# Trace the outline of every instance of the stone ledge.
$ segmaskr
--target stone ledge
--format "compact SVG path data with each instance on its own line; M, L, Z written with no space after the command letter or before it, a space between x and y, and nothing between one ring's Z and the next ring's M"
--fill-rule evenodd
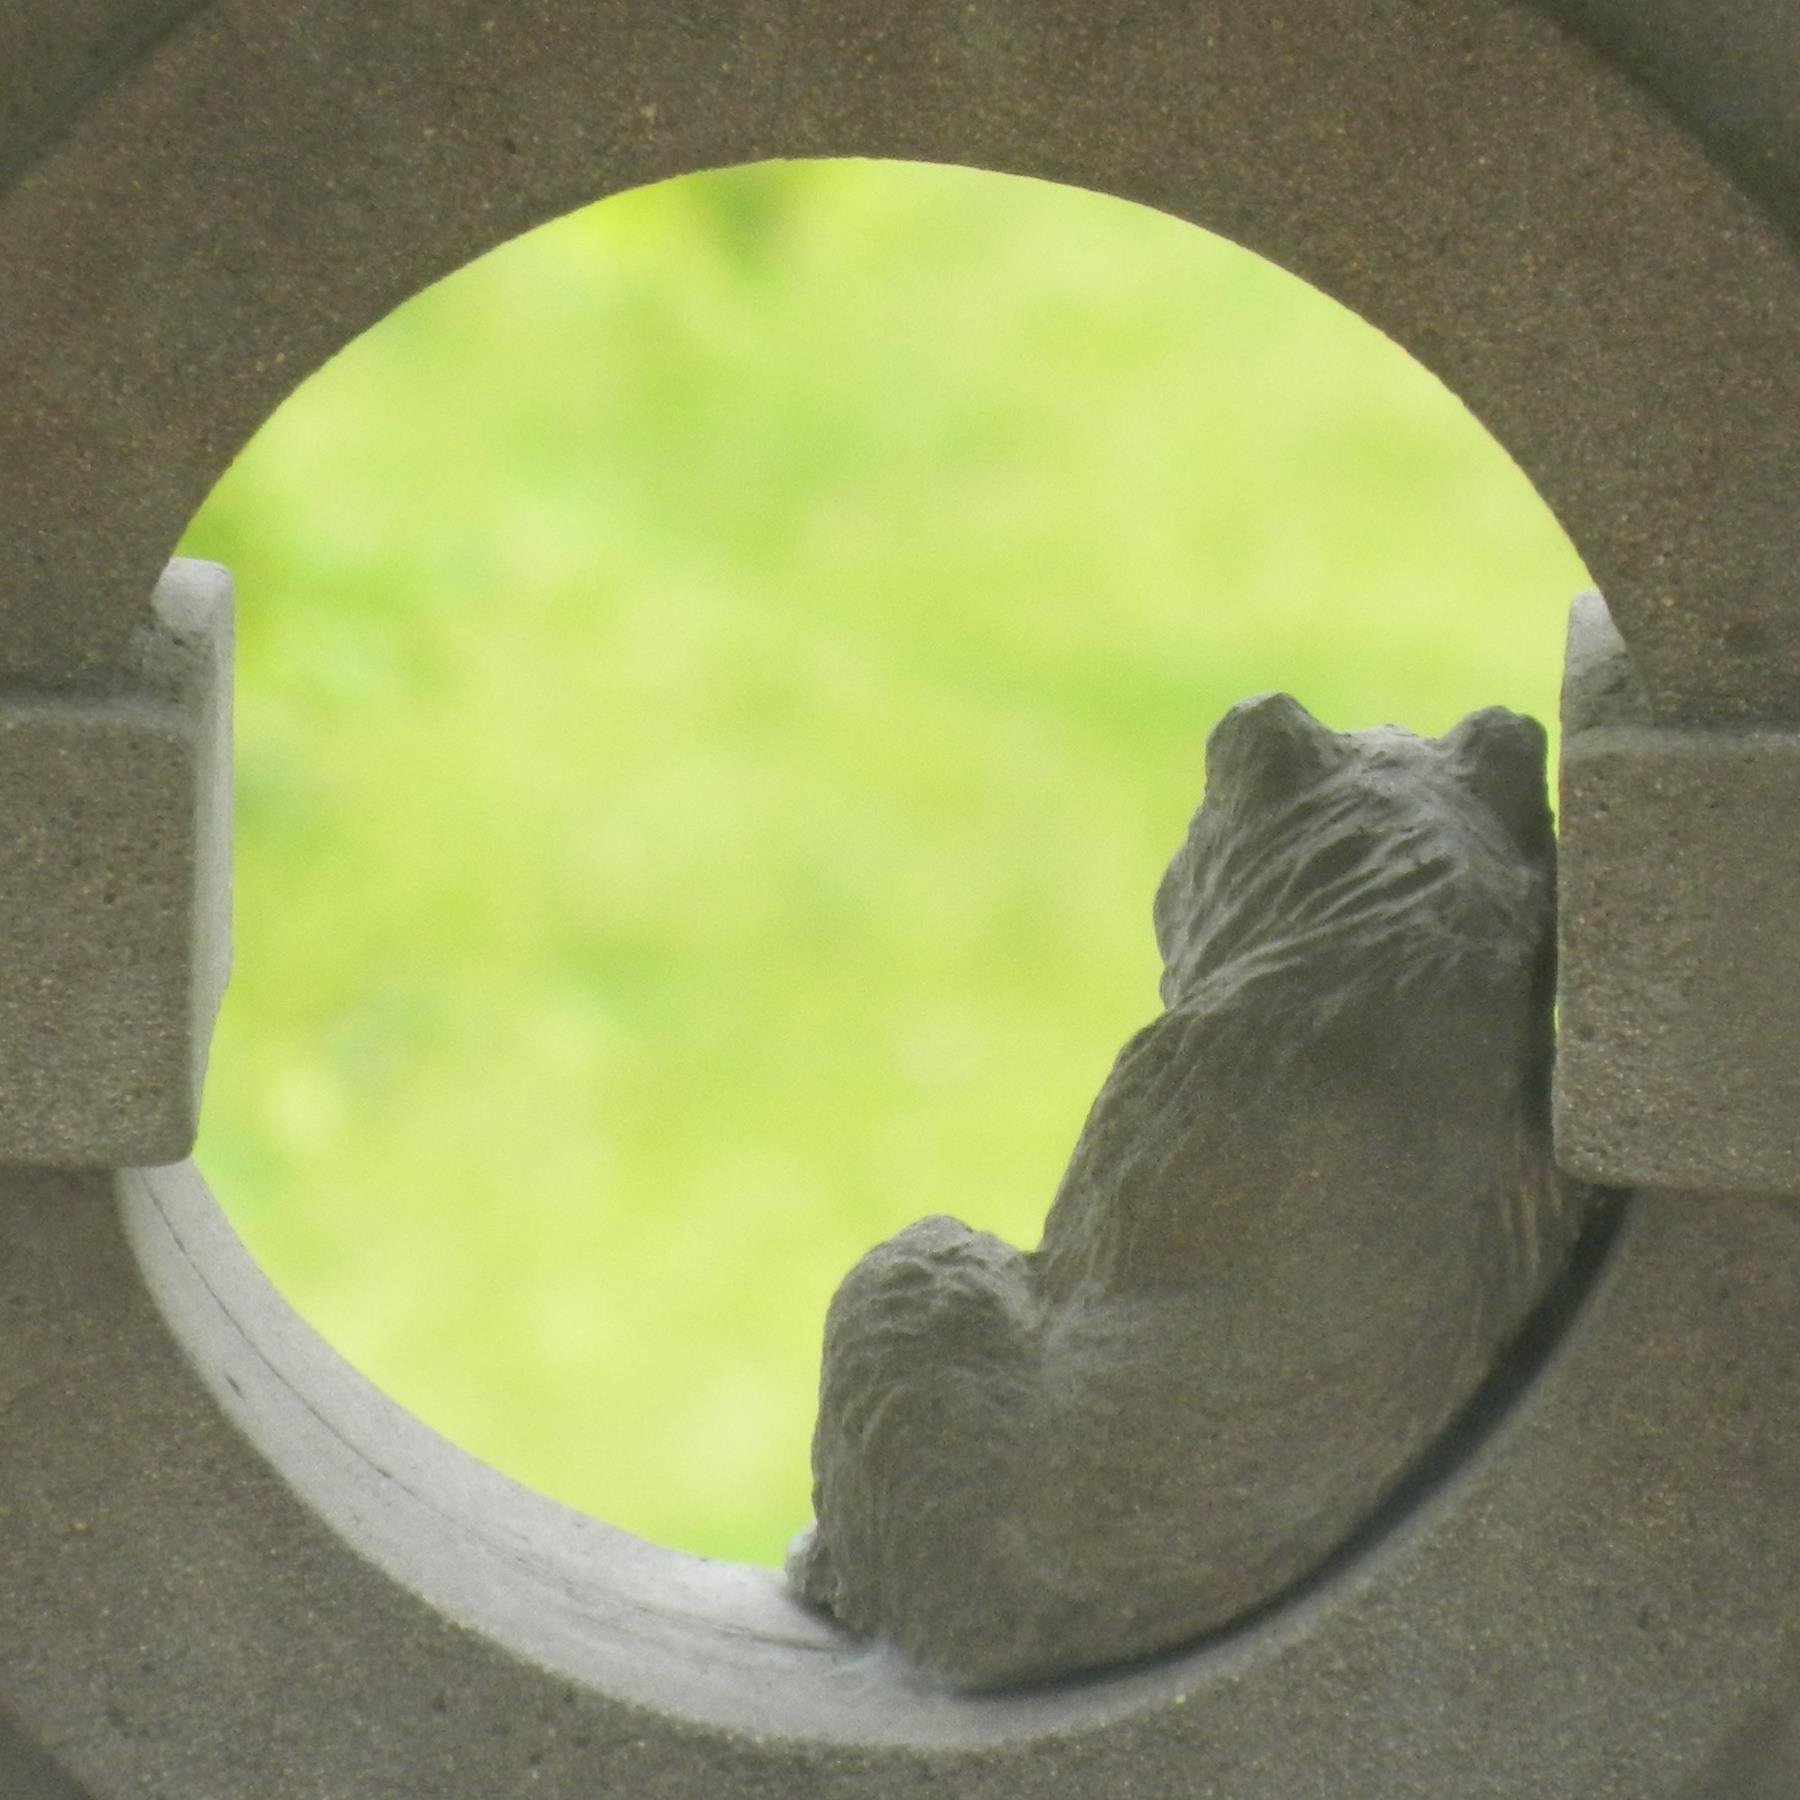
M186 1155L194 1139L210 1033L228 966L230 581L212 564L177 560L155 590L155 624L141 634L131 672L107 692L59 696L26 690L0 696L0 1160L40 1164L112 1166L170 1163Z
M1572 618L1563 707L1560 1034L1556 1113L1559 1158L1572 1174L1606 1184L1790 1193L1800 1187L1800 1059L1771 1055L1770 1046L1800 1041L1800 940L1791 897L1800 890L1800 735L1763 728L1714 730L1652 724L1625 650L1598 596L1584 596Z

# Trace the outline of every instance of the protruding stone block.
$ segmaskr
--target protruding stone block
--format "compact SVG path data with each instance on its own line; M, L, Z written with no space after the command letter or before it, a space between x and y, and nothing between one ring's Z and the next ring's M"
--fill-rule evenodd
M1800 1192L1800 851L1800 731L1671 727L1653 724L1625 648L1598 594L1579 599L1572 618L1563 699L1560 892L1560 1035L1555 1120L1559 1160L1575 1176L1615 1185L1769 1192Z
M172 563L153 596L154 621L140 636L129 675L104 691L63 695L0 690L0 1160L59 1165L136 1166L179 1161L193 1145L210 1034L229 963L230 577L217 565L181 560Z

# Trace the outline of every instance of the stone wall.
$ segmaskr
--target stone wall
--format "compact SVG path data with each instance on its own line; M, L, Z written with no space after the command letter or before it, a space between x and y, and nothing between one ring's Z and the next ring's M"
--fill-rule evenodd
M1787 0L925 0L766 7L739 0L407 0L356 8L315 0L27 0L0 19L0 518L0 1271L0 1792L204 1800L291 1796L1125 1796L1232 1800L1727 1797L1800 1792L1793 1719L1800 1706L1800 1241L1792 733L1800 719L1800 510L1800 26ZM976 1699L940 1693L792 1604L775 1576L659 1551L526 1493L437 1440L338 1362L259 1279L185 1155L224 965L229 626L223 577L168 554L228 457L311 369L407 295L508 236L599 195L680 171L779 155L885 155L957 161L1105 188L1224 232L1318 284L1394 336L1460 393L1533 477L1608 595L1577 613L1569 694L1559 1146L1573 1172L1634 1194L1529 1369L1346 1556L1272 1612L1192 1650L1082 1683Z

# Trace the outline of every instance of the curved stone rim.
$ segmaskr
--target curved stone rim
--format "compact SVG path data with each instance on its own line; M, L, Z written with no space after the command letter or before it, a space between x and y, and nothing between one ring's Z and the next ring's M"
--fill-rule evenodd
M629 1704L675 1709L701 1726L842 1743L964 1747L1056 1733L1179 1699L1200 1684L1269 1656L1292 1628L1287 1619L1198 1649L1071 1684L973 1698L934 1688L896 1658L794 1602L779 1573L656 1546L524 1488L430 1430L361 1376L298 1318L257 1269L192 1163L127 1175L121 1195L126 1230L162 1316L222 1409L318 1516L403 1586L523 1660Z
M1073 1L928 0L902 14L873 0L838 0L797 20L729 0L686 22L625 0L607 9L549 0L504 20L473 0L412 0L330 23L331 55L315 54L322 21L265 0L218 0L184 17L98 95L83 94L0 204L0 302L16 347L55 347L53 361L17 357L0 406L0 514L24 522L16 555L0 570L0 672L35 684L104 683L120 662L168 551L228 459L303 375L411 293L508 237L603 194L690 170L781 156L865 155L965 163L1119 193L1235 238L1355 309L1442 377L1519 461L1590 562L1661 712L1672 718L1800 716L1800 612L1787 599L1800 544L1788 477L1800 455L1800 274L1783 231L1653 100L1548 16L1577 0L1286 0L1258 11L1152 8L1109 22Z
M77 89L0 200L0 303L15 355L0 379L0 506L19 534L0 581L0 677L36 693L109 693L140 657L152 588L173 542L227 459L302 375L405 296L498 241L606 192L698 168L784 155L861 154L961 162L1108 190L1224 232L1351 305L1444 378L1523 464L1601 577L1652 699L1667 718L1768 719L1800 714L1800 619L1785 598L1800 539L1789 483L1800 426L1800 280L1788 240L1709 153L1612 67L1523 0L1289 0L1099 15L1083 0L934 0L906 9L853 0L791 16L731 0L683 15L635 1L537 0L502 19L472 0L407 0L364 10L222 0L184 16L102 89ZM213 1274L232 1300L211 1315L158 1217L218 1222L178 1172L124 1177L122 1228L111 1177L0 1171L0 1290L30 1331L0 1348L0 1504L19 1546L0 1582L18 1632L0 1667L21 1728L98 1791L296 1791L277 1744L158 1740L146 1719L184 1689L120 1633L170 1605L216 1614L213 1566L237 1570L273 1639L233 1642L206 1667L220 1692L250 1709L268 1679L290 1683L310 1755L354 1741L365 1792L404 1746L440 1745L443 1793L498 1791L478 1752L520 1697L552 1693L614 1736L668 1759L653 1793L690 1792L692 1769L790 1770L810 1745L837 1744L833 1792L876 1792L882 1768L941 1751L978 1797L1043 1792L1037 1703L1066 1782L1162 1757L1158 1791L1186 1791L1200 1766L1241 1794L1290 1795L1339 1775L1349 1793L1438 1795L1476 1766L1520 1792L1549 1756L1588 1793L1647 1768L1705 1776L1723 1745L1791 1689L1790 1560L1774 1501L1800 1489L1800 1447L1777 1427L1800 1398L1765 1378L1766 1430L1714 1406L1758 1320L1797 1313L1788 1214L1750 1202L1697 1219L1675 1196L1646 1208L1567 1344L1471 1472L1314 1603L1231 1648L1040 1697L959 1703L934 1726L831 1728L804 1694L790 1711L564 1677L481 1631L459 1631L364 1565L406 1529L391 1478L352 1492L330 1538L308 1504L306 1452L273 1475L233 1387L239 1275ZM549 1526L608 1591L569 1595L565 1625L632 1656L633 1583L647 1570L653 1612L669 1607L674 1563L565 1516ZM342 1728L349 1672L331 1662L332 1634L386 1648L394 1690L416 1698L438 1674L466 1683L470 1716L433 1735L398 1714L367 1740ZM688 1624L830 1659L880 1714L899 1678L742 1587L702 1595ZM1690 1655L1671 1669L1633 1636L1636 1593L1543 1594L1616 1556L1652 1589ZM1598 1492L1629 1516L1639 1453L1659 1455L1683 1509L1617 1547L1584 1509ZM1497 1713L1446 1720L1447 1678L1473 1684L1498 1659L1507 1716L1538 1735L1521 1751ZM313 1426L341 1442L392 1422L346 1391ZM1555 1673L1584 1663L1613 1700L1601 1733ZM188 1333L214 1398L172 1374L180 1358L145 1279ZM1729 1532L1702 1513L1720 1475L1755 1460ZM1706 1662L1726 1626L1763 1659L1761 1675ZM110 1611L84 1583L121 1566L136 1583ZM314 1598L257 1558L280 1550L320 1581ZM36 1417L52 1435L35 1461L11 1434ZM79 1442L85 1407L116 1430L101 1447ZM491 1492L491 1471L443 1474ZM131 1389L140 1364L168 1390Z
M264 1285L189 1166L120 1176L9 1171L0 1184L0 1311L55 1354L46 1365L0 1334L0 1514L8 1533L0 1605L17 1629L0 1647L0 1681L17 1720L81 1792L492 1794L541 1777L544 1793L590 1794L601 1747L633 1795L731 1792L730 1778L800 1785L828 1769L833 1794L884 1796L937 1777L977 1800L1072 1791L1188 1794L1200 1769L1236 1800L1319 1792L1435 1800L1478 1767L1490 1793L1720 1794L1715 1768L1756 1771L1794 1691L1792 1494L1800 1485L1800 1214L1781 1202L1717 1208L1686 1194L1638 1199L1596 1279L1535 1374L1443 1480L1320 1586L1231 1638L1130 1671L1017 1695L973 1699L925 1692L896 1666L786 1606L769 1576L653 1550L521 1490L411 1421L335 1359ZM61 1425L25 1454L31 1421Z
M983 1746L1062 1734L1222 1688L1274 1660L1353 1591L1379 1580L1383 1558L1453 1515L1495 1445L1503 1445L1539 1374L1560 1357L1590 1292L1603 1290L1621 1216L1611 1207L1595 1224L1573 1269L1493 1382L1381 1513L1322 1569L1240 1626L1146 1662L1052 1684L972 1697L935 1686L900 1659L795 1602L779 1573L656 1546L523 1487L429 1429L367 1381L297 1316L255 1265L192 1163L127 1174L122 1193L124 1225L161 1316L223 1411L320 1518L411 1592L524 1661L633 1705L671 1707L701 1726L830 1742L915 1748Z

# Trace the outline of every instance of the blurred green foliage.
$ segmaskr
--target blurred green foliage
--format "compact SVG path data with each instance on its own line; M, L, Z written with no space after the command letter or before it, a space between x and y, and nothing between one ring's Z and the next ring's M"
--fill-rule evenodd
M230 565L240 598L236 973L216 1046L200 1157L251 1248L294 1303L348 1358L438 1429L527 1482L652 1538L715 1555L772 1562L808 1514L806 1464L821 1319L837 1278L877 1237L938 1209L1030 1243L1084 1112L1120 1042L1156 1008L1149 898L1201 789L1203 735L1230 701L1283 686L1340 728L1391 719L1431 733L1491 701L1552 714L1562 617L1584 571L1528 484L1450 395L1371 328L1268 264L1167 217L1090 194L965 170L840 162L735 169L623 195L514 242L416 298L310 380L255 438L194 523L183 550Z

